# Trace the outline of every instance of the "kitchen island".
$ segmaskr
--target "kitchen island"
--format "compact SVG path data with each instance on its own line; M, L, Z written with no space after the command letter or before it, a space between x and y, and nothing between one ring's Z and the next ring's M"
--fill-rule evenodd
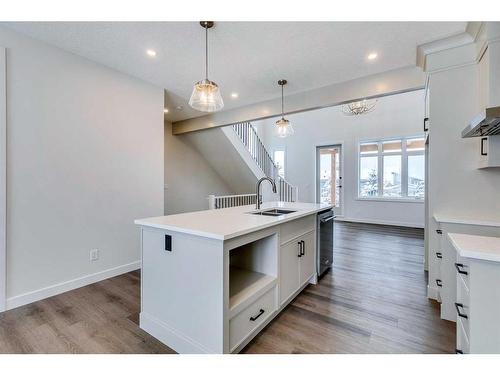
M254 206L243 206L217 210L211 210L136 220L141 227L142 266L141 273L141 304L140 327L179 353L237 353L289 303L307 284L316 282L316 213L332 208L324 204L268 202L257 211ZM283 211L266 212L275 209Z

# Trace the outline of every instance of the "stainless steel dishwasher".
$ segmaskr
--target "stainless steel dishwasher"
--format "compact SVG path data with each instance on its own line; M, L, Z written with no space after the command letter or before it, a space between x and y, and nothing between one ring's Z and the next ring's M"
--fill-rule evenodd
M317 218L317 273L319 278L332 266L333 258L334 234L334 220L335 216L332 209L328 209L318 213Z

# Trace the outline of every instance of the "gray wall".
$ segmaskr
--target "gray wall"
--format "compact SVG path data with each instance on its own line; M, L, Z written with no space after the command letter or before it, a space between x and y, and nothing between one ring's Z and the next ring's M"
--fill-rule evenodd
M171 214L208 209L208 195L213 194L218 195L233 194L232 190L210 164L206 159L189 140L189 135L172 135L172 126L170 122L165 122L165 161L164 165L165 171L165 205L164 210L165 214Z
M0 28L0 45L7 48L7 126L8 130L7 159L8 216L7 221L7 294L10 307L103 277L137 267L140 256L139 230L133 223L133 219L163 214L163 90L79 57L4 29ZM100 249L100 260L89 262L89 251L94 248Z

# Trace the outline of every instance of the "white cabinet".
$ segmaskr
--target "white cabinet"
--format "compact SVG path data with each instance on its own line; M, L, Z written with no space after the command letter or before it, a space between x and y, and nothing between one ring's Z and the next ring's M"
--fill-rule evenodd
M279 283L280 305L282 304L292 296L299 287L300 283L299 267L299 263L301 248L299 239L293 240L280 247L280 279Z
M451 233L447 236L456 253L455 271L456 293L454 304L457 324L456 328L457 332L457 353L488 354L500 354L500 325L497 320L500 315L500 270L500 238Z
M302 285L310 280L315 273L315 258L316 260L315 251L315 232L310 232L302 237L303 244L302 247L302 255L299 259L299 267L300 281L300 285Z
M315 261L316 257L315 240L315 231L311 231L284 244L280 248L280 305L287 302L298 290L314 276L315 272Z
M487 137L479 137L479 164L478 168L480 169L496 167L500 167L500 135L495 135Z

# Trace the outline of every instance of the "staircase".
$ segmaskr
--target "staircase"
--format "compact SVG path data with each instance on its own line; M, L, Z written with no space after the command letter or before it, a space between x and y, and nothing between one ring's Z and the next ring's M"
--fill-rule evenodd
M297 187L293 186L278 174L278 169L258 135L255 129L249 121L232 125L233 130L241 141L250 155L264 175L275 180L277 189L278 196L280 201L293 202L298 200L298 191Z

